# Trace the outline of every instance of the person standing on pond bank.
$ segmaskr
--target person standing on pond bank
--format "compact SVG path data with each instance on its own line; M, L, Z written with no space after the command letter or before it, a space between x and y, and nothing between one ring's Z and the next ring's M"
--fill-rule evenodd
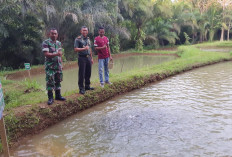
M75 39L74 44L74 51L78 53L78 67L79 65L78 79L79 93L81 94L85 94L85 91L88 90L94 90L94 88L90 87L90 84L91 70L93 62L91 46L90 40L88 36L88 28L85 26L84 25L81 29L81 36L79 36ZM84 85L85 83L85 87Z
M53 28L51 30L50 28L49 36L50 38L46 40L42 43L42 50L45 56L45 62L46 82L46 86L48 97L48 105L50 105L54 102L53 95L53 90L55 90L55 99L58 100L64 101L66 100L65 98L61 96L61 82L63 78L62 67L62 53L61 42L57 41L58 35L57 29Z
M103 27L100 27L98 31L99 35L99 36L96 37L94 41L95 50L97 51L98 55L98 66L99 72L100 86L103 87L104 87L105 82L107 84L112 84L109 80L109 70L108 68L109 60L112 60L112 58L109 43L109 39L105 36L105 31ZM105 81L104 83L103 76L103 67L104 69Z
M111 55L109 43L109 39L105 36L105 29L102 27L101 26L98 30L99 36L97 36L94 40L94 45L96 52L97 50L98 56L98 68L100 83L101 87L104 87L104 84L112 84L109 80L109 67L108 69L109 60L113 60L112 56ZM105 81L104 83L103 76L103 69L104 67Z

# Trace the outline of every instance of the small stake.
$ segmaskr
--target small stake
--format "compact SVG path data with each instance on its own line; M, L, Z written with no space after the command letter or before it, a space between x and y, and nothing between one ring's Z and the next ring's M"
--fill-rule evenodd
M7 139L5 127L4 120L3 116L0 121L0 132L1 140L3 148L4 157L10 157L9 149Z

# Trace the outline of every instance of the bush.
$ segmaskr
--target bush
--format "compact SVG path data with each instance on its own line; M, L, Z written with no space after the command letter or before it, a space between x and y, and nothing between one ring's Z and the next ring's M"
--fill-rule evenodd
M42 88L40 84L36 81L34 80L26 79L26 80L22 82L22 86L23 84L27 89L28 90L34 90L35 91L43 89Z
M120 52L120 46L119 35L116 35L110 38L110 45L112 53L115 54Z

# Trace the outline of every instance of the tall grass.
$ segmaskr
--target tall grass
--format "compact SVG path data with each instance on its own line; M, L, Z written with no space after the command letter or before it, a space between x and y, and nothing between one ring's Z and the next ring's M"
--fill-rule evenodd
M27 89L28 90L42 90L42 86L35 80L25 79L25 81L22 81L22 85L24 85Z
M44 102L46 99L45 89L43 89L41 85L37 82L33 80L26 79L25 81L19 81L21 82L16 81L4 80L3 78L2 82L4 95L4 100L6 105L5 108L7 110L17 107L26 105L30 104L34 104L42 102Z

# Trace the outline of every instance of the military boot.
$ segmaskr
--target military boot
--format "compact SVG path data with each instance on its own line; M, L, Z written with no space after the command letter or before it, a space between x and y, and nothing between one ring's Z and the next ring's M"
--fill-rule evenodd
M47 104L50 105L52 105L54 101L53 98L53 92L54 91L50 90L48 92L48 100Z
M60 90L56 90L55 93L55 98L56 100L65 101L66 99L65 98L61 96L61 94Z

